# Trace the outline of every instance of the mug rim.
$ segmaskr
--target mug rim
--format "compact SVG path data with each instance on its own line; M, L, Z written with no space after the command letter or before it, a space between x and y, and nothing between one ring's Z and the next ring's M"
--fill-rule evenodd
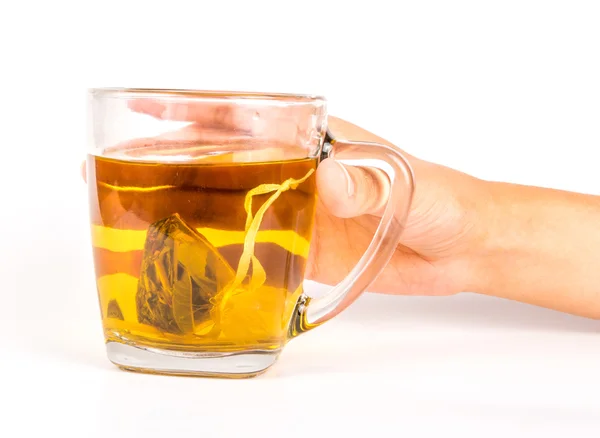
M105 97L146 98L154 98L158 97L163 98L191 99L248 100L263 100L294 103L311 103L326 102L326 98L322 95L275 92L220 90L178 88L140 88L118 87L96 87L92 88L88 88L88 93L94 96Z

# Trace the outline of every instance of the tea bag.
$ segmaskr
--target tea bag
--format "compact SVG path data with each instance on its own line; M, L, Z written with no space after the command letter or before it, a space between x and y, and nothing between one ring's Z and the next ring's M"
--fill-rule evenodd
M182 335L188 334L218 336L223 333L227 336L243 337L247 336L256 337L266 333L273 333L282 324L279 320L285 300L285 290L265 286L266 274L260 262L254 255L255 243L260 226L267 210L283 192L296 188L314 173L313 168L301 179L289 179L280 184L262 184L249 191L245 196L244 207L247 215L243 250L236 272L212 244L201 233L187 225L177 213L150 225L147 234L136 298L138 322L150 325L166 333ZM254 217L252 211L253 197L274 192L258 210ZM252 273L245 285L251 267Z
M214 324L211 318L212 300L215 295L234 279L235 272L214 246L200 233L186 224L179 215L175 214L151 225L148 230L136 298L138 321L155 327L164 332L176 334L201 333L208 333Z
M273 316L278 315L273 309L268 297L259 296L258 293L266 281L266 273L260 262L254 255L254 251L257 234L266 211L277 199L284 192L290 189L294 190L314 173L314 169L310 169L305 176L299 179L289 179L280 184L262 184L249 191L246 195L244 205L247 216L245 227L244 247L234 279L214 297L213 302L215 306L215 320L220 320L221 325L229 319L236 321L236 326L240 326L242 319L252 318L252 308L247 305L248 301L254 299L256 303L264 302L266 306L265 311ZM274 192L258 210L254 218L252 211L252 201L254 196L266 194ZM255 326L261 324L260 317L248 321L247 330L251 330ZM252 264L252 274L246 286L242 284L247 277ZM264 287L264 293L276 294L282 291L274 291L269 288ZM228 318L230 313L235 311L237 318ZM283 303L285 299L277 299L275 303Z

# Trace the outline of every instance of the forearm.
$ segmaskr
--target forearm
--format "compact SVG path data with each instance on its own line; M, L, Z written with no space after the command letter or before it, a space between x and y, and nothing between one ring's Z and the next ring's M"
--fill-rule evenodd
M486 183L489 199L482 204L482 215L487 225L481 247L477 252L477 277L472 287L476 292L503 297L578 315L600 319L600 197L541 188L500 183Z

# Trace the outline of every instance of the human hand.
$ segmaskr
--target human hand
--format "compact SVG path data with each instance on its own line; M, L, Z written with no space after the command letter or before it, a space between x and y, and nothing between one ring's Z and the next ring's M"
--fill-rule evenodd
M600 219L600 201L598 197L533 187L484 181L446 167L421 160L404 152L415 176L415 193L400 244L387 266L370 287L369 291L389 294L446 295L467 291L503 297L579 315L600 318L600 272L595 264L600 246L600 235L596 225ZM346 166L327 158L319 166L317 172L318 201L313 240L306 274L309 279L332 285L343 279L357 262L371 241L387 198L389 183L387 176L377 169ZM147 139L137 139L116 147L131 148L129 154L146 153L149 148L191 147L197 149L199 144L235 143L254 158L266 151L253 149L252 140L260 137L262 144L293 144L304 139L292 138L296 135L294 112L276 111L262 114L262 123L244 127L244 121L251 115L240 113L234 106L213 108L203 105L201 110L182 104L158 104L146 100L128 102L132 110L162 119L192 122L184 128ZM346 140L384 143L394 148L389 142L357 126L336 117L329 117L329 128L339 144ZM290 148L274 148L281 153Z
M480 180L460 172L410 156L404 152L415 173L416 191L401 243L388 266L371 287L371 291L396 294L441 295L463 292L475 292L522 302L600 320L600 271L597 264L600 254L600 197L545 188ZM321 203L318 210L314 249L308 276L331 285L341 280L358 259L368 244L385 198L387 180L375 170L349 167L344 171L327 159L320 165L318 176ZM331 117L328 124L337 138L390 143L348 122ZM333 191L330 187L346 187L345 172L350 175L356 194L351 197Z
M447 295L470 290L478 273L477 252L485 237L479 202L486 197L486 187L483 181L451 169L421 160L402 151L413 169L415 180L415 193L400 244L386 268L370 287L369 291L390 294L431 295ZM386 175L378 169L343 165L328 158L320 164L317 174L319 196L314 237L307 277L326 284L335 284L343 279L356 263L370 243L386 203L389 183ZM337 142L352 141L376 142L396 147L389 142L347 121L330 116L328 125Z
M476 207L480 182L470 176L420 160L405 153L416 175L416 192L402 241L386 269L370 287L370 291L395 294L447 295L468 289L470 280L473 276L472 249L480 237L477 233L479 220ZM335 284L344 278L362 255L371 240L386 202L389 183L387 176L377 169L346 166L328 158L318 166L317 181L319 196L313 240L307 271L307 278L328 284ZM161 149L176 144L182 147L192 144L216 144L235 141L243 144L257 137L264 141L292 144L299 139L287 137L303 130L290 129L286 124L293 125L306 118L296 110L286 113L286 108L276 108L260 112L264 123L243 124L252 114L243 114L244 108L220 105L213 107L206 104L196 107L191 104L161 102L150 100L132 100L128 104L133 111L158 118L192 123L184 128L155 137L135 139L115 147L128 149L130 154L147 153L149 148ZM340 144L345 139L390 143L358 127L338 118L329 117L329 127Z

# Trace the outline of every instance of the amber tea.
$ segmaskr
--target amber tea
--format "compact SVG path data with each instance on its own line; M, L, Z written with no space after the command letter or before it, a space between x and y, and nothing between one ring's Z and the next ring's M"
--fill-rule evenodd
M291 315L302 292L302 284L312 230L316 196L315 175L317 160L313 158L259 162L236 162L235 153L223 153L208 159L179 162L143 161L89 155L87 167L91 203L92 239L95 260L96 280L106 341L174 350L189 351L231 352L252 349L279 349L286 342Z

